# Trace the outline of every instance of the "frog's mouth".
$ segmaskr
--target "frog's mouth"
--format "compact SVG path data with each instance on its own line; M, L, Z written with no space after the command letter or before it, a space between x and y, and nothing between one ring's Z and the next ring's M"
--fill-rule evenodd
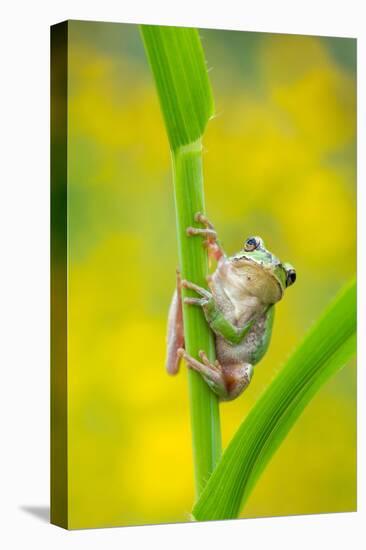
M241 278L245 279L247 288L251 293L267 303L274 303L278 301L282 298L284 292L284 288L279 279L274 272L273 268L281 265L279 261L277 263L274 257L272 263L267 264L264 261L244 255L234 257L233 267L238 273Z

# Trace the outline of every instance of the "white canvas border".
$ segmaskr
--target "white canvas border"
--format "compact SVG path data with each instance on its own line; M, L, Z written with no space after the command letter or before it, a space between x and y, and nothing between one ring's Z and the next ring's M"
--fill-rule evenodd
M1 319L1 430L1 523L0 538L3 548L127 548L143 547L164 549L208 546L214 548L244 547L293 549L324 548L361 548L365 530L365 476L362 466L365 462L365 357L365 285L366 275L364 238L366 234L365 197L365 175L366 67L366 41L362 1L345 2L322 0L237 2L230 0L221 3L205 0L188 0L184 2L137 0L128 4L118 1L69 1L46 3L36 0L32 2L12 2L3 7L1 42L1 127L2 145L1 178ZM25 506L47 506L49 491L49 153L49 25L68 18L128 22L143 22L259 31L353 37L358 38L358 198L359 212L358 227L359 245L358 268L359 292L358 426L359 452L359 509L358 513L220 522L201 524L124 528L67 532L50 525L24 510Z

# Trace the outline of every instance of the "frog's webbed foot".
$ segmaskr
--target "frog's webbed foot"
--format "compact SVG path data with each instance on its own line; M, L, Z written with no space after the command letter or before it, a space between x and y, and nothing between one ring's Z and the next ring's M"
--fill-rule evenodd
M187 362L187 366L191 368L202 375L209 386L220 398L224 400L228 398L228 394L221 366L217 361L211 363L204 351L200 351L199 355L201 362L191 356L181 347L176 353Z
M203 235L216 240L217 238L217 233L214 226L208 219L205 215L200 212L197 212L194 217L194 221L203 225L204 229L192 227L187 227L187 235Z
M223 401L229 401L238 398L249 385L253 375L254 370L252 365L247 363L241 363L229 365L224 367L217 361L211 362L204 351L199 352L200 361L192 357L181 347L177 352L178 356L186 361L188 367L191 368L202 375L204 379L210 387L219 397Z
M188 227L186 231L188 236L196 236L198 235L204 237L203 245L208 249L209 257L215 259L217 262L224 254L224 252L218 241L217 233L213 225L205 215L199 212L195 214L194 220L197 222L202 224L205 228Z
M186 297L182 300L185 304L201 306L205 305L212 297L212 294L207 290L192 282L185 280L181 280L181 287L192 290L199 294L200 298Z

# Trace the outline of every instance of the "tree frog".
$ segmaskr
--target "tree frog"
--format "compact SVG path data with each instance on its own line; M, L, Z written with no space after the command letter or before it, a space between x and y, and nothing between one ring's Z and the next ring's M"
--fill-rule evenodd
M274 304L283 298L285 289L296 281L296 270L288 263L283 263L265 247L263 240L259 237L253 236L246 239L242 250L232 256L226 255L217 238L217 234L213 225L203 213L197 213L194 220L204 227L187 227L187 235L202 237L210 259L217 262L216 270L207 278L208 290L190 281L180 279L179 272L177 278L177 288L170 307L168 325L168 343L166 367L169 374L176 374L179 369L180 359L184 359L189 367L201 374L206 382L221 400L227 401L235 399L248 387L253 375L254 365L258 363L267 350L270 340L274 316ZM182 287L194 291L197 297L184 297L184 303L194 307L201 307L208 323L215 335L216 361L211 363L204 350L199 352L200 361L190 356L184 348L184 341L181 291Z

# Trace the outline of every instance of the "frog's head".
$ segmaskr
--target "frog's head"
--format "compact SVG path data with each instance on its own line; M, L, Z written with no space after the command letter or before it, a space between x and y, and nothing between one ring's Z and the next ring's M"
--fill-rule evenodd
M292 265L288 263L283 263L265 247L263 240L259 236L250 237L245 241L243 249L233 257L233 265L238 273L246 277L246 283L249 288L251 293L267 303L274 303L280 300L284 294L284 290L295 282L296 278L296 272Z

